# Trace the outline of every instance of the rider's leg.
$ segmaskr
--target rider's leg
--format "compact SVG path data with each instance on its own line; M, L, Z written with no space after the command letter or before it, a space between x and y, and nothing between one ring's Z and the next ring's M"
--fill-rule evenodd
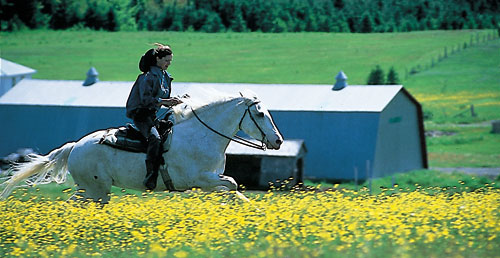
M148 147L147 152L146 163L147 173L143 183L148 190L153 190L156 186L158 175L160 163L159 155L160 153L160 148L161 140L158 132L155 127L151 127L150 134L148 137Z
M148 190L152 190L156 187L156 183L158 176L159 165L160 161L159 156L160 152L161 142L160 136L154 124L153 117L150 116L146 117L141 117L134 119L134 123L141 133L147 140L148 145L147 149L146 164L146 176L143 183Z

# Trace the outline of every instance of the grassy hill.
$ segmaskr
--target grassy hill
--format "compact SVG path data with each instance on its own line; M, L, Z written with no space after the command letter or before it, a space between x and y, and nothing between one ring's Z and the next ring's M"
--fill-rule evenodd
M447 58L433 67L429 69L408 77L408 79L403 82L405 87L410 90L421 103L423 103L424 109L431 113L434 121L449 122L464 122L477 121L500 118L500 40L497 40L477 45L455 54L451 55ZM473 105L476 117L472 117L470 109L471 105Z
M332 84L338 71L342 70L347 74L349 85L365 84L369 73L378 64L387 73L391 65L395 68L402 82L423 104L436 121L466 121L486 120L499 118L500 96L497 89L500 84L500 55L498 51L500 42L492 30L466 30L462 31L432 31L401 33L348 34L340 33L285 33L277 34L255 33L223 33L217 34L186 32L117 32L87 31L27 31L11 33L1 32L1 57L34 68L39 72L33 78L84 80L86 71L93 65L99 71L101 80L134 80L139 72L137 66L140 56L155 42L169 43L174 48L174 62L170 69L177 81L202 82L291 83ZM459 114L469 108L473 103L480 117L463 119Z
M219 34L174 32L115 32L85 31L30 31L11 33L0 33L1 38L2 57L38 69L38 74L34 77L48 79L69 79L80 80L91 65L98 69L101 80L134 80L138 72L137 64L140 56L155 42L169 43L175 51L174 64L170 69L178 81L273 83L333 83L334 77L339 70L343 70L349 78L349 84L364 84L371 69L378 64L385 70L393 65L401 77L418 65L425 66L435 59L447 48L451 54L451 49L477 38L483 41L485 36L490 35L495 31L469 31L433 31L402 33L351 34L335 33L285 33L277 34L255 33L223 33Z

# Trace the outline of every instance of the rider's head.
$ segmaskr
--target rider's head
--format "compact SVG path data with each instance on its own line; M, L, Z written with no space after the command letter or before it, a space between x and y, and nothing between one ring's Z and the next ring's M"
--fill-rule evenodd
M148 50L141 58L139 65L140 70L145 73L149 71L150 66L157 66L164 70L166 70L172 61L173 53L169 45L164 45L159 43L155 43L156 47Z
M163 45L159 43L154 43L157 47L154 51L154 55L156 60L156 64L155 65L159 67L163 70L167 69L171 62L173 57L173 53L169 45Z

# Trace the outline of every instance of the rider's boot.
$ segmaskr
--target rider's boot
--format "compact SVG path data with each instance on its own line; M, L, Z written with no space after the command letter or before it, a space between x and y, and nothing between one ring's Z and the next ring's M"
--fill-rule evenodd
M143 182L143 183L147 190L153 190L157 187L156 186L158 175L159 166L153 162L149 160L146 160L146 169L147 171L146 176Z
M159 137L156 132L156 134L150 134L148 138L148 145L146 161L146 176L143 183L147 190L153 190L156 186L158 176L159 164L159 157L158 159L159 153L160 141Z

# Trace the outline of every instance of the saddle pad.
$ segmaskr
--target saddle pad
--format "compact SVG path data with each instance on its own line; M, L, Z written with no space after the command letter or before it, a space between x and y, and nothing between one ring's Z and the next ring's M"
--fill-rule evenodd
M132 152L141 152L146 153L147 149L147 144L137 139L132 139L125 137L127 133L123 133L128 129L125 127L118 128L111 128L107 130L98 143L108 145L114 148Z
M131 152L138 152L147 153L147 142L141 140L136 138L130 138L130 136L136 137L136 133L131 133L131 130L135 130L128 127L121 127L117 128L113 128L107 129L105 134L102 137L99 142L99 144L103 144L119 149ZM165 133L167 134L162 136L162 143L163 149L162 154L168 151L170 147L173 130L172 128Z

